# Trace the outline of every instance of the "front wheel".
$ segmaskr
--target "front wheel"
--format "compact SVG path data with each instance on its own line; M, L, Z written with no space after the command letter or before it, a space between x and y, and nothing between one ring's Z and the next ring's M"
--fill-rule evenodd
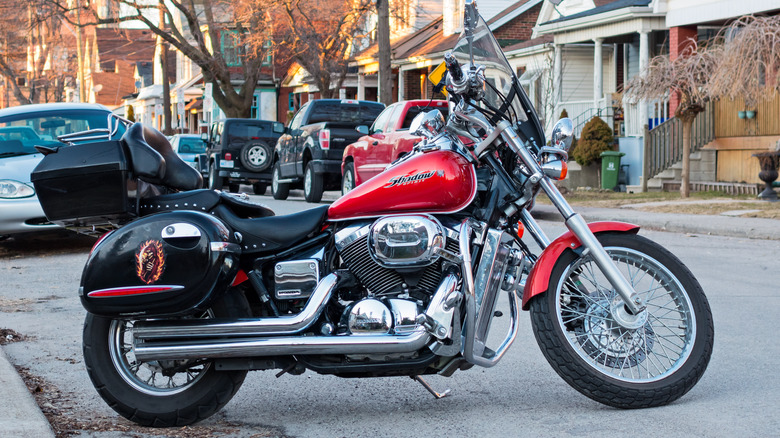
M354 164L350 162L345 165L344 172L342 178L342 195L346 195L347 193L355 188L355 179Z
M631 234L604 233L597 237L616 265L644 300L647 309L636 315L630 313L590 256L581 257L573 251L565 251L555 264L547 292L534 298L531 303L531 315L535 336L546 358L561 377L579 392L599 402L618 408L641 408L665 405L684 395L696 384L706 370L713 348L714 332L710 307L699 283L683 263L663 247L643 237Z
M132 330L134 321L103 317L87 314L83 332L83 349L86 368L94 386L110 407L126 418L143 426L162 427L184 426L205 419L226 405L243 383L247 371L217 371L211 361L166 360L143 362L137 360L134 355ZM205 312L201 317L250 317L251 311L245 297L236 290L231 290L218 299L209 311Z
M278 161L274 165L272 176L271 189L273 198L277 200L286 200L289 194L290 186L289 188L289 183L285 183L281 182L281 174L280 165Z
M312 162L309 162L305 168L304 177L304 196L306 201L310 203L317 203L321 201L324 189L324 185L323 176L315 172Z
M212 190L221 190L224 184L223 178L218 175L218 171L216 167L215 163L211 162L209 166L208 183L208 188Z

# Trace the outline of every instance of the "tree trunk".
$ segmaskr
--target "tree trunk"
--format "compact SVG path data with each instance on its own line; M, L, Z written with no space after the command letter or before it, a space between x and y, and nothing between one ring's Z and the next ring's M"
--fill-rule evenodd
M161 49L162 79L162 83L163 89L162 93L163 101L163 133L166 135L173 135L172 124L171 98L170 93L170 84L168 76L168 55L167 44L163 42Z
M390 32L389 19L389 0L377 0L378 16L377 31L378 53L379 68L378 73L379 99L382 104L389 105L393 103L392 90L393 83L392 79L391 58Z
M682 198L688 198L690 193L690 165L691 143L691 137L693 118L686 117L682 119L682 133L683 137L682 148L682 169L680 193Z

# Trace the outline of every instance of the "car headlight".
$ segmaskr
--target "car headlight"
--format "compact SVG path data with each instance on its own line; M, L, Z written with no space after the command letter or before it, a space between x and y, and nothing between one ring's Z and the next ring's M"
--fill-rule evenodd
M30 186L21 182L13 180L0 180L0 198L9 199L30 197L35 194L35 190Z

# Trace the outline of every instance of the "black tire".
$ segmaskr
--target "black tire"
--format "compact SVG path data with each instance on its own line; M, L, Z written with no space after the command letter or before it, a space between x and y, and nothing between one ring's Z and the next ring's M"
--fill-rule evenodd
M310 203L317 203L321 201L324 189L323 175L315 173L313 164L310 161L306 166L304 173L304 179L303 184L305 200Z
M255 172L260 172L270 168L272 163L273 151L264 141L251 141L242 147L240 154L240 158L243 165L249 170Z
M564 380L587 397L607 405L620 408L642 408L666 405L687 393L704 374L713 350L714 333L712 316L708 302L697 280L684 264L666 249L647 239L634 234L604 233L597 237L646 303L647 309L635 317L626 312L622 302L588 255L581 257L569 250L564 252L554 266L547 292L531 300L531 317L536 339L549 363Z
M230 193L239 193L240 191L240 184L238 183L229 183L228 185Z
M271 190L274 199L279 200L285 200L289 196L289 192L290 188L289 183L283 183L279 182L281 175L280 164L277 162L274 166L272 176Z
M267 183L263 182L256 182L252 185L253 189L253 193L256 195L264 195L267 189L268 185Z
M211 362L197 362L183 370L184 361L155 361L138 365L135 360L131 349L123 349L132 335L126 329L133 325L132 321L114 319L87 314L83 331L83 351L86 368L94 386L110 407L124 417L143 426L162 427L185 426L207 418L225 406L238 390L243 382L247 371L217 371ZM217 300L206 315L217 317L250 317L251 313L247 299L237 290L230 290ZM163 375L165 367L175 366L181 370L169 378ZM185 379L181 387L165 387L169 383L176 383L176 379ZM152 376L163 377L156 387Z
M344 170L342 177L341 192L342 196L347 194L347 193L355 188L355 176L354 165L351 161L345 165Z
M208 188L212 190L221 190L224 184L224 179L218 176L218 173L215 165L212 161L209 166Z

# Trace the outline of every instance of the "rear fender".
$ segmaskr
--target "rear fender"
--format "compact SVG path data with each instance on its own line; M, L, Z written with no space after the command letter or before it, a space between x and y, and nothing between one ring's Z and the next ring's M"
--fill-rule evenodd
M551 274L554 266L560 256L566 249L570 249L574 250L580 247L581 243L578 239L571 231L567 231L552 242L542 253L528 276L524 290L522 302L522 306L523 310L528 310L530 299L547 291ZM620 232L634 234L638 232L639 226L627 223L619 222L595 222L587 224L591 231L596 235L607 232Z

